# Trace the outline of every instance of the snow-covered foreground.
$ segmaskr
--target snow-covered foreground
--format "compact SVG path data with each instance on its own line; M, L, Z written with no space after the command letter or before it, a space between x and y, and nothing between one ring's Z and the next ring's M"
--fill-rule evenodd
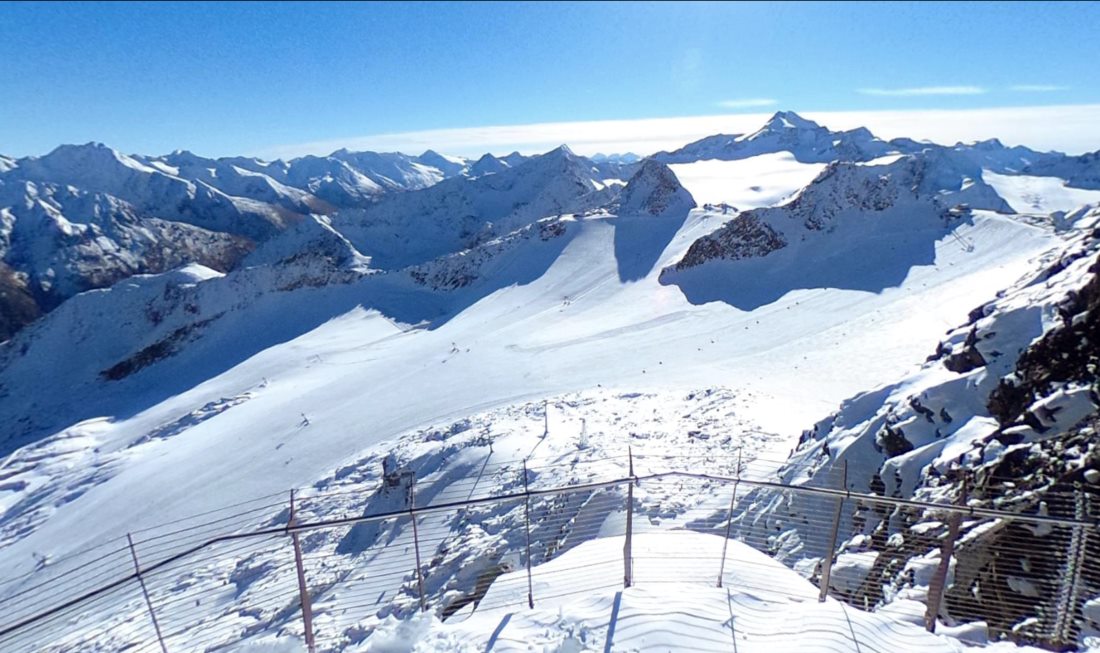
M391 616L378 620L373 636L361 645L346 649L358 653L413 651L732 651L907 651L958 652L969 650L955 638L930 634L918 625L919 613L881 615L864 612L831 598L819 604L816 588L789 569L745 545L716 536L683 531L636 535L632 540L634 586L622 589L624 537L608 537L591 540L531 570L537 596L549 596L527 610L525 572L521 569L498 577L473 615L459 614L444 622L430 613L400 619ZM272 636L232 649L240 653L303 651L298 641ZM1021 651L1036 650L996 644L985 650ZM725 561L721 587L715 586L723 557ZM971 642L981 642L980 631L970 631Z

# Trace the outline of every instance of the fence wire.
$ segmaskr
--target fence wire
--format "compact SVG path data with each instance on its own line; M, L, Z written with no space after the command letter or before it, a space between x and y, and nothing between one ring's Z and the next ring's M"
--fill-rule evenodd
M1097 536L1098 502L1080 486L1050 493L1028 513L1002 511L1007 495L939 504L850 491L842 468L823 470L812 485L783 485L775 476L776 461L626 455L598 460L488 461L473 475L451 480L433 495L424 479L394 476L372 489L298 493L291 509L291 497L268 496L164 524L55 561L36 572L0 580L0 650L15 653L109 650L143 652L217 651L258 635L274 633L312 642L315 651L339 651L364 640L379 620L429 611L444 619L460 619L477 611L513 611L562 598L635 585L654 587L675 583L727 586L762 597L816 599L828 596L867 610L897 597L932 606L933 617L986 622L992 635L1059 649L1074 644L1087 627L1083 606L1100 592L1100 540ZM724 544L668 552L649 538L633 547L632 539L672 536L687 531L717 535ZM795 569L818 586L777 584L768 579L773 557L794 562ZM559 561L569 550L603 538L623 538L625 548L594 547L583 556ZM728 542L736 540L760 552L760 558L729 560ZM879 637L862 617L849 617L851 639ZM564 482L550 471L566 468L573 474ZM586 463L599 468L605 477L587 475ZM943 566L940 555L949 549L953 563ZM744 510L749 503L769 510Z

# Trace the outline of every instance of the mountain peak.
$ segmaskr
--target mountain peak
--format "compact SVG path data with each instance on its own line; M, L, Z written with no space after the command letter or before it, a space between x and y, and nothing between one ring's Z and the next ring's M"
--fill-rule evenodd
M792 111L777 111L767 122L762 131L774 131L790 129L819 129L822 127L818 123L804 118Z
M560 156L572 158L578 156L565 144L563 144L551 151L546 153L546 155Z
M694 198L681 184L675 174L667 165L653 159L647 159L630 179L621 195L619 213L625 215L647 214L657 216L669 214L685 215L692 208L696 206Z
M70 170L74 168L79 168L97 171L104 166L108 168L120 164L130 167L142 167L135 160L100 142L93 142L82 144L69 144L61 145L39 159L40 162L54 169Z

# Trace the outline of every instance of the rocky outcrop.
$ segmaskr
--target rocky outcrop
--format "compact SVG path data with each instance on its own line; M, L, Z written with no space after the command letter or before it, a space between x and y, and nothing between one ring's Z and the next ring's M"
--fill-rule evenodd
M677 177L668 166L651 159L644 162L638 170L631 178L621 194L618 203L618 215L644 215L659 216L668 215L683 216L697 205L694 198L680 183Z

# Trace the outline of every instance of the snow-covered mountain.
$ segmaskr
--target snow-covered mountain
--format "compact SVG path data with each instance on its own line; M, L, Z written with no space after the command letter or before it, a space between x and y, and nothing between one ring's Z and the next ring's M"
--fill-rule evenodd
M653 158L665 163L683 163L708 159L737 160L780 151L790 151L799 162L816 163L836 161L867 161L897 151L896 147L874 136L865 128L839 132L834 132L793 112L781 111L773 115L764 126L752 134L711 136L689 144L675 151L655 154Z
M415 474L418 497L459 499L517 488L514 463L546 459L530 478L541 489L625 476L624 448L638 470L667 468L669 457L686 456L694 472L728 473L742 454L757 478L827 486L846 459L854 491L953 500L960 469L978 470L983 502L1023 510L1070 482L1092 483L1095 398L1096 209L1071 210L1089 192L1032 168L1042 155L993 142L948 147L886 143L859 129L838 134L783 112L757 132L713 148L740 152L701 173L705 160L588 160L563 147L536 157L458 158L351 153L274 163L242 158L209 160L182 152L162 157L129 157L96 147L69 170L57 161L0 159L1 306L15 318L38 310L30 282L74 292L97 273L115 274L102 289L79 292L0 345L0 563L0 600L11 603L41 580L63 583L89 546L249 498L278 495L271 513L211 526L202 535L286 524L281 496L292 486L339 497L327 509L349 516L403 505L378 472L395 461ZM303 539L318 619L332 634L333 649L367 650L417 622L424 642L498 641L473 627L491 616L528 627L553 612L493 612L470 597L511 596L507 567L527 542L523 511L485 505L421 525L445 535L421 542L432 616L418 617L413 563L389 577L374 572L377 556L407 550L412 534L403 518L375 527L329 529ZM904 626L898 600L920 599L940 522L874 513L846 513L835 595L875 614L813 602L813 589L778 561L812 579L826 537L813 518L830 507L760 491L735 504L734 532L756 551L734 544L731 561L752 561L798 600L766 604L734 587L682 605L707 613L706 632L720 633L729 617L784 610L881 633L884 650L914 642L950 651L962 644ZM296 592L285 537L240 555L208 560L200 570L184 563L149 584L152 600L172 620L171 650L198 648L190 632L206 633L221 645L293 647ZM530 503L555 521L531 521L539 578L594 551L622 550L622 495L588 488L567 502L548 495ZM727 490L679 481L635 486L637 545L658 557L680 545L647 544L647 530L661 528L709 557L731 505ZM980 551L1009 549L992 528L961 553L943 619L969 632L1030 632L1014 595L963 611L957 599L973 569L999 589L1026 586L981 566ZM59 648L116 649L146 608L137 602L47 634ZM196 225L218 201L270 231L251 235ZM1042 583L1026 591L1042 622L1059 603ZM546 643L566 627L608 639L609 631L565 619L545 627ZM629 612L653 598L641 583L613 600ZM221 593L193 605L194 623L169 606L192 605L192 592ZM353 613L344 601L354 591L371 594L371 604ZM184 203L161 217L154 190ZM1074 607L1100 593L1089 574ZM267 603L249 588L292 588ZM710 196L734 188L743 211ZM1009 475L1029 491L1004 502ZM958 323L928 362L944 328ZM471 618L468 636L451 615ZM747 573L733 565L730 584Z
M371 204L386 194L424 189L448 178L470 175L469 161L428 151L420 157L340 150L328 156L268 162L244 157L209 159L182 150L160 157L128 156L99 143L61 147L45 156L0 161L0 261L4 266L5 303L0 338L4 340L24 325L79 292L108 286L130 275L163 272L190 262L225 271L233 268L252 247L299 223L314 224L307 216ZM525 157L513 154L500 160L504 166L519 165ZM527 202L520 190L513 201Z
M676 176L666 165L651 159L644 162L623 189L619 199L617 212L621 215L651 215L655 216L668 215L684 216L692 209L696 207L696 202L692 196L680 183Z
M583 212L600 207L614 198L618 189L606 187L596 179L587 161L563 146L546 154L532 158L514 167L503 167L492 173L478 174L478 163L470 168L471 178L456 177L420 191L389 195L365 209L342 211L334 216L333 225L350 239L360 251L372 258L373 265L382 269L393 269L426 262L442 255L463 250L515 230L546 216Z
M742 306L757 306L777 298L774 294L761 295L760 274L775 282L764 286L774 293L796 288L835 287L878 289L899 283L913 265L929 265L933 243L951 234L960 223L973 220L974 209L1010 214L1010 208L968 163L940 150L928 150L919 154L894 158L886 163L832 163L816 179L783 205L746 211L693 243L678 263L662 272L662 283L678 284L693 301L727 300Z
M470 161L462 157L444 155L429 149L415 159L417 163L439 170L443 174L444 178L461 175L466 173L470 165Z

